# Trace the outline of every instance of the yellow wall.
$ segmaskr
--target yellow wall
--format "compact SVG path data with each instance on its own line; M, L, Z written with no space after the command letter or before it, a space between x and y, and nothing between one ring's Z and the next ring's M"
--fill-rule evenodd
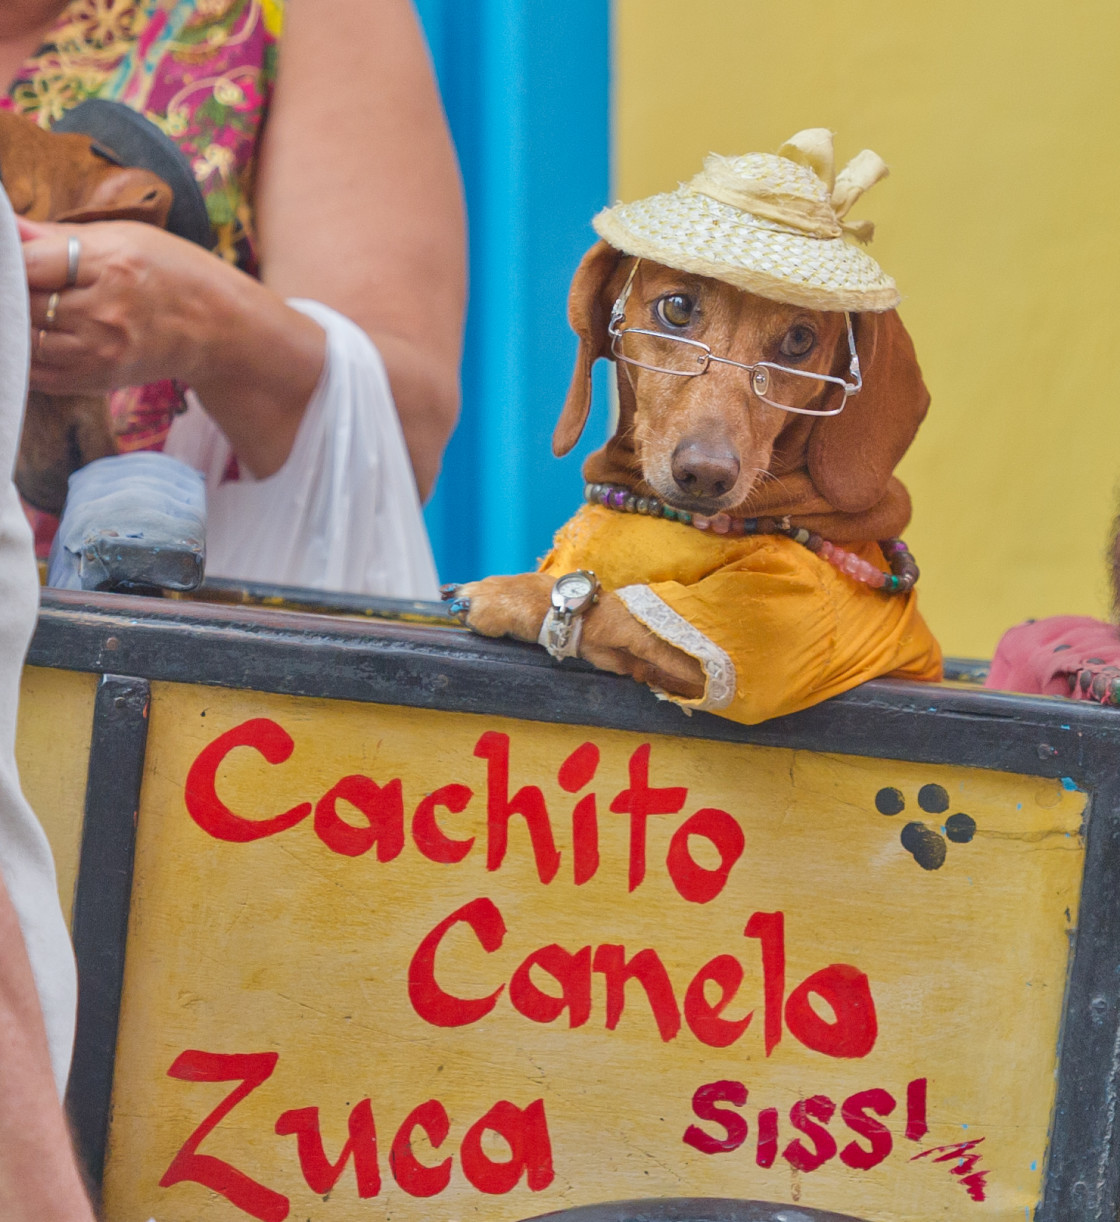
M916 518L906 537L923 568L923 608L949 653L988 656L1003 628L1026 617L1068 612L1107 615L1105 551L1120 472L1120 71L1120 5L1114 0L987 0L938 0L925 4L876 0L616 0L616 190L622 200L672 188L698 170L705 152L771 151L802 127L826 126L836 132L838 165L868 146L889 162L893 174L854 208L853 217L878 223L871 251L904 293L903 312L934 399L931 415L899 471L913 493Z

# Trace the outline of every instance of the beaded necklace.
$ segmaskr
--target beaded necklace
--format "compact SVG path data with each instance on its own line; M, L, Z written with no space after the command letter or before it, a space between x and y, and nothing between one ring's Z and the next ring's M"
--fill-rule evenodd
M892 571L886 574L875 565L802 527L794 526L788 517L735 518L725 513L705 516L674 508L653 497L640 497L624 486L602 483L588 483L584 491L586 501L610 509L666 519L704 531L738 536L780 534L800 544L855 580L889 594L904 594L913 589L920 573L914 558L900 538L891 538L878 543Z

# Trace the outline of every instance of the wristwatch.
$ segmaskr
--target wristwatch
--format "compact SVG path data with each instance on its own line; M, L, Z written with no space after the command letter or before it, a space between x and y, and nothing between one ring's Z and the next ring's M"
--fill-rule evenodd
M551 607L542 624L538 641L555 660L576 656L582 631L582 616L598 599L601 587L594 571L578 570L560 576L554 583L551 594Z

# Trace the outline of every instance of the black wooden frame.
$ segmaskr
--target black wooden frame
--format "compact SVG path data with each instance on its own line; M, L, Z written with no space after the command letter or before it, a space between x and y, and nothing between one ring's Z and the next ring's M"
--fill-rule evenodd
M416 603L403 608L405 619L378 622L248 607L47 591L28 663L107 676L98 690L74 934L84 988L79 1043L70 1097L80 1141L99 1177L109 1119L110 1053L115 1048L135 823L145 743L147 684L152 681L191 683L296 695L468 712L934 764L945 763L1062 779L1088 792L1086 865L1060 1045L1058 1090L1037 1222L1114 1222L1120 1210L1120 736L1120 713L1096 705L881 680L798 714L748 728L705 714L688 718L629 680L600 674L576 661L555 665L536 647L481 639L459 629L425 624ZM650 1201L637 1212L571 1211L571 1222L663 1216ZM761 1203L742 1202L719 1217L768 1220ZM775 1220L791 1208L773 1206Z
M80 980L76 1035L66 1103L83 1163L93 1184L100 1185L104 1164L124 967L138 811L147 736L150 689L145 679L103 675L96 693L80 852L71 929Z

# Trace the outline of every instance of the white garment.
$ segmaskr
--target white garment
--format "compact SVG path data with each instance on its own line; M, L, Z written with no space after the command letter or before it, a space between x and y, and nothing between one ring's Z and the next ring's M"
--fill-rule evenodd
M208 511L206 571L208 575L408 599L429 599L437 597L437 577L408 454L381 356L366 334L347 318L316 301L293 300L288 303L321 324L327 335L326 361L320 381L306 409L290 456L279 472L258 481L242 468L239 480L222 482L233 452L227 439L193 395L188 395L188 410L173 422L164 451L201 471L206 478Z
M26 396L29 353L28 295L21 250L12 211L5 193L0 189L0 470L0 870L20 922L44 1015L53 1071L61 1095L65 1085L72 1050L76 1004L76 969L58 896L54 865L46 837L21 792L15 761L16 710L22 666L37 615L38 581L30 529L11 479Z

